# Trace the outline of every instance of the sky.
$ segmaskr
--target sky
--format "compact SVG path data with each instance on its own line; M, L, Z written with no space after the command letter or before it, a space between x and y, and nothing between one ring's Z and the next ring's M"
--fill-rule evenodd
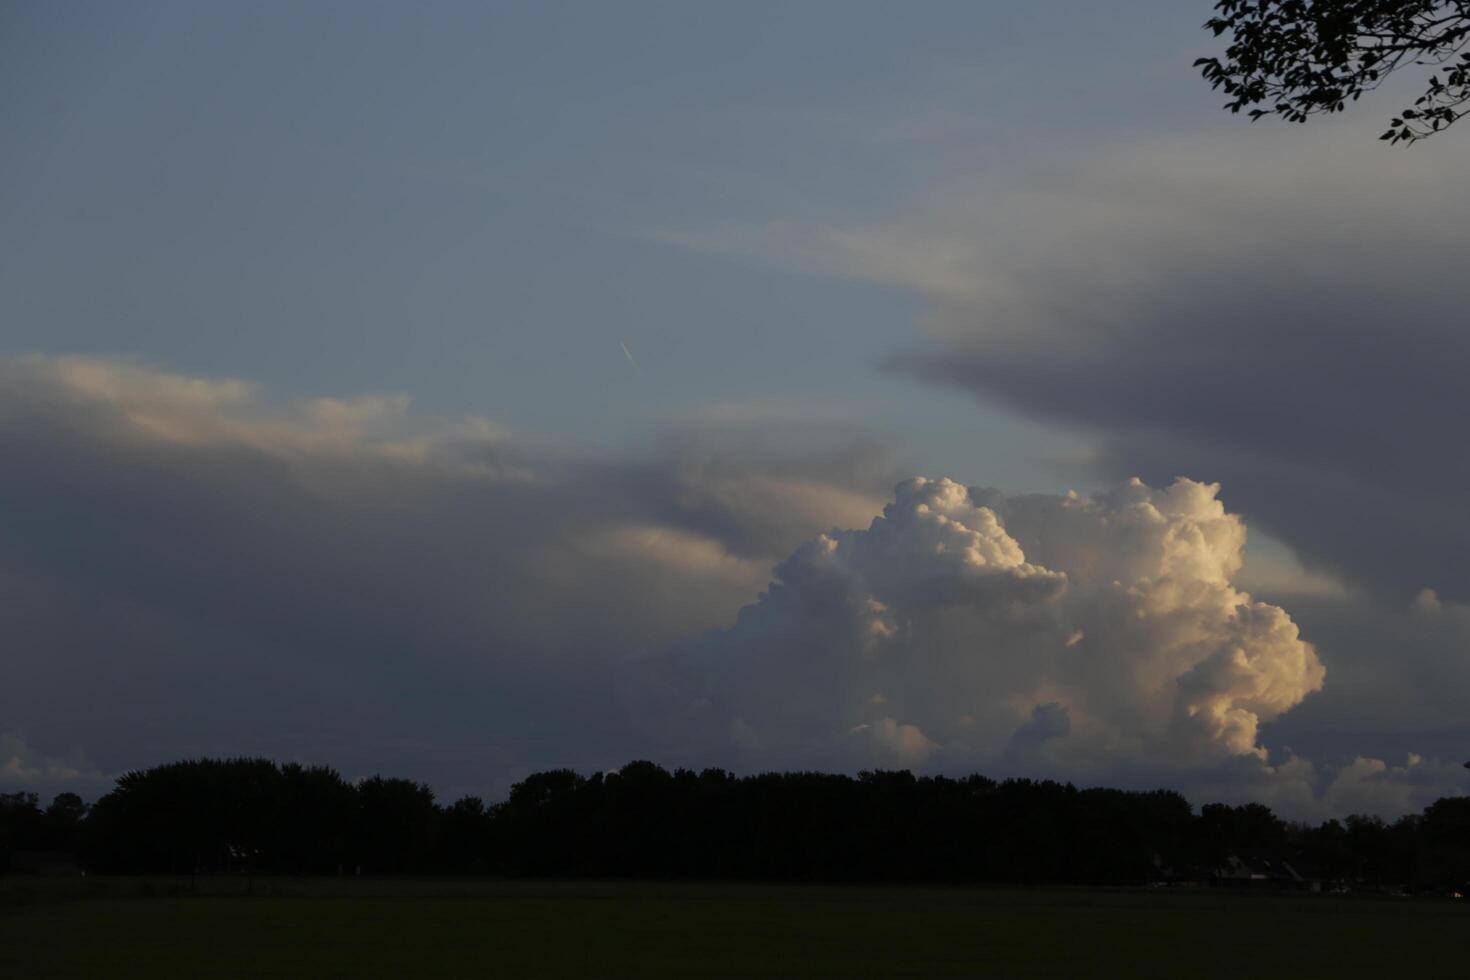
M608 768L635 758L736 769L901 767L1182 789L1194 802L1260 800L1293 817L1409 812L1470 782L1470 604L1465 299L1456 252L1470 205L1458 171L1469 137L1455 128L1419 146L1389 148L1376 138L1419 79L1396 79L1345 114L1301 127L1229 116L1191 64L1218 49L1191 3L410 4L18 3L0 15L0 624L0 789L100 794L120 772L186 756L258 754L423 779L441 795L501 797L515 780L544 767Z

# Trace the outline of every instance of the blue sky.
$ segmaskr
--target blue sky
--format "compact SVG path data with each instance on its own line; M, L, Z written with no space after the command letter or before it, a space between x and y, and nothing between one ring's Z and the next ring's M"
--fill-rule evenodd
M731 221L830 221L893 210L936 177L1116 134L1157 131L1211 111L1218 99L1192 82L1186 63L1204 44L1199 12L1170 3L1093 5L929 4L435 4L281 4L11 4L0 76L0 107L13 147L1 162L0 343L7 352L120 352L194 374L251 378L284 393L408 392L425 411L484 415L520 427L618 443L707 403L809 402L812 412L860 419L899 440L919 467L1018 488L1060 485L1066 479L1035 460L1074 452L1071 441L876 369L885 355L912 338L920 303L903 289L812 277L774 263L683 249L667 236L697 234ZM633 377L617 345L626 342L644 371Z

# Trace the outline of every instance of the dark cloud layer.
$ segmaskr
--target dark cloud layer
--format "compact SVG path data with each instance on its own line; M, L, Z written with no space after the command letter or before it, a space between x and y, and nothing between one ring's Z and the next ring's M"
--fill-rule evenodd
M1453 159L1423 157L1384 168L1368 149L1309 143L1286 154L1264 140L1181 143L1096 160L1031 180L1031 194L1013 202L1004 228L978 221L974 234L989 238L974 254L977 289L966 295L936 294L932 346L896 357L893 366L1048 420L1091 431L1101 442L1100 464L1114 476L1138 474L1155 483L1181 473L1225 484L1231 506L1294 546L1306 560L1406 600L1427 585L1454 599L1470 598L1470 508L1463 497L1470 480L1470 456L1461 449L1470 412L1470 332L1464 328L1467 293L1459 248L1470 204Z
M1454 599L1470 599L1469 455L1462 448L1470 403L1470 336L1461 243L1470 212L1457 143L1387 158L1379 147L1344 141L1328 130L1289 131L1260 129L1132 144L958 177L925 189L888 218L831 225L776 223L686 238L696 248L756 252L809 270L900 286L928 299L924 340L890 359L900 373L967 390L984 402L1092 435L1099 450L1094 462L1109 479L1138 475L1159 486L1179 474L1224 484L1231 507L1292 545L1305 561L1407 600L1426 586Z
M1269 740L1314 759L1340 759L1344 752L1399 759L1411 752L1458 761L1470 760L1470 624L1470 606L1445 602L1426 592L1408 604L1391 605L1360 595L1341 597L1294 597L1289 600L1293 614L1306 634L1315 639L1332 681L1324 690L1266 727Z
M637 747L624 738L623 709L611 693L618 665L631 656L726 621L761 588L775 559L830 522L852 523L876 511L890 465L876 446L838 439L809 452L764 452L748 434L709 430L677 436L643 458L609 459L550 448L478 425L414 420L393 400L277 405L246 385L190 379L106 360L28 358L6 362L0 386L0 515L0 634L5 637L7 682L0 686L0 727L57 756L79 747L108 771L198 752L319 756L345 766L399 768L444 785L493 785L537 765L612 764Z

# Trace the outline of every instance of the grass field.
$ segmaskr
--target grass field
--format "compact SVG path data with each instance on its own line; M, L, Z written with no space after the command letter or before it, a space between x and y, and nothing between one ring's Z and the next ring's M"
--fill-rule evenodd
M1464 974L1470 967L1470 908L1461 903L1393 899L1080 889L925 888L338 879L257 879L249 895L240 879L208 879L192 894L187 879L94 879L0 879L0 978L237 977L841 977L1052 976L1085 977L1336 977Z

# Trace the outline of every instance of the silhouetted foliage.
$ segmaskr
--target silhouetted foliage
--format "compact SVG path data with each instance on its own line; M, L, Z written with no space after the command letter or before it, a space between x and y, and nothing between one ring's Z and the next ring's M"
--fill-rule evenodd
M1430 805L1416 823L1414 858L1416 862L1415 879L1437 889L1463 889L1470 880L1470 797L1442 798Z
M1456 122L1470 98L1470 53L1461 52L1470 39L1470 0L1219 0L1215 15L1204 25L1217 36L1230 35L1224 58L1212 57L1196 60L1206 80L1231 98L1225 107L1236 113L1245 108L1253 119L1272 114L1300 124L1315 114L1338 112L1407 64L1433 68L1424 94L1396 117L1381 138L1392 143L1415 142Z
M0 795L0 869L16 854L47 849L74 850L91 871L136 873L453 874L559 877L1132 884L1210 879L1231 884L1390 886L1440 893L1470 886L1470 798L1447 798L1392 824L1358 815L1313 826L1285 824L1263 805L1205 805L1197 815L1178 792L1082 788L1050 781L915 776L908 771L871 771L852 776L802 772L737 776L719 769L668 771L646 760L587 777L563 768L527 776L495 807L471 796L441 807L424 784L378 776L351 783L331 769L253 759L197 759L126 774L90 811L74 794L62 794L43 812L34 794Z
M83 823L89 808L78 794L63 792L54 797L52 802L43 813L42 830L43 844L47 849L73 851L79 843Z
M16 852L24 850L35 845L41 834L43 814L38 805L38 797L32 792L0 793L0 871L10 870Z
M358 808L355 815L354 858L364 871L370 873L401 873L429 870L433 865L433 848L436 841L439 812L435 806L433 793L427 786L406 780L375 776L357 784Z

